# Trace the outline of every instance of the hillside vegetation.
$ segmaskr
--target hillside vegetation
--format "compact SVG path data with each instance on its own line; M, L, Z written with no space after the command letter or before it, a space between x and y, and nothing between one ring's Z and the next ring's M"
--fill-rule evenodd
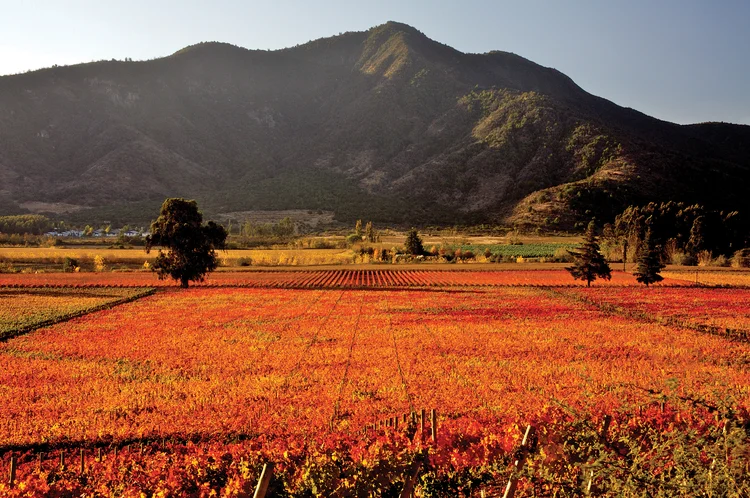
M251 210L331 209L342 222L364 217L379 222L411 224L500 222L567 228L594 215L610 220L627 205L672 200L747 211L749 202L743 187L750 178L750 127L716 123L682 126L660 121L586 93L567 76L510 53L465 54L432 40L410 26L391 22L364 32L349 33L278 51L250 50L222 43L200 43L161 59L141 62L107 61L47 69L0 79L0 214L75 210L80 219L131 222L149 221L165 197L195 197L209 214Z

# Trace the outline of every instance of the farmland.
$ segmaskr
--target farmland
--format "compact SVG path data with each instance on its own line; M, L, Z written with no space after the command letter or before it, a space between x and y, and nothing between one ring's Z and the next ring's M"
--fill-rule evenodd
M295 288L371 288L436 287L469 286L585 286L584 282L572 280L568 273L558 269L479 271L432 271L417 268L400 270L367 269L353 270L286 270L264 271L224 271L211 274L196 286L264 287ZM169 280L159 280L154 273L140 271L119 273L113 272L47 273L25 274L14 273L0 274L0 286L64 286L171 287L175 284ZM634 286L637 282L630 273L615 271L610 281L597 282L599 286ZM688 281L666 278L662 285L669 286L680 286L691 285Z
M37 288L20 290L0 287L0 339L40 326L82 314L144 295L147 291L143 289L76 289L66 288L62 290L54 289Z
M745 431L750 405L750 342L716 335L696 326L747 329L749 291L742 289L685 288L686 281L673 280L645 291L630 275L615 271L611 285L585 289L558 270L486 272L222 272L211 275L206 285L185 290L162 286L155 294L39 329L0 343L0 447L5 469L12 453L19 458L16 487L0 487L3 493L45 492L74 495L90 492L128 496L139 494L245 496L252 491L264 461L276 462L275 494L285 496L397 496L410 464L428 451L418 490L420 496L474 495L508 481L511 459L527 423L537 428L537 448L522 475L519 496L578 495L590 485L616 496L643 489L654 495L733 489L738 494L748 491L747 467L750 451ZM88 292L111 295L136 289L99 288L95 285L142 286L150 274L134 273L68 274L1 275L5 291L32 297L46 290L22 285L77 285L61 298L75 304ZM435 408L437 441L400 416ZM395 417L402 421L400 428L377 423ZM606 437L599 430L605 417L612 417ZM59 467L60 452L69 460L64 470ZM14 314L0 306L0 319ZM79 453L84 455L84 472L78 468ZM684 471L694 476L685 485ZM699 304L717 311L709 315Z

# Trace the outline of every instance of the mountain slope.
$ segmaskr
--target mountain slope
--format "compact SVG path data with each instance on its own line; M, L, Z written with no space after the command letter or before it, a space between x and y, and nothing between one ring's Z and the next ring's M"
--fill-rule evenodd
M0 78L0 208L8 213L35 201L93 208L78 215L112 217L117 212L147 220L164 196L195 197L211 213L255 209L334 209L340 219L365 218L398 223L457 223L494 222L569 225L593 215L607 219L628 203L672 199L746 211L750 203L743 190L750 176L750 127L715 123L685 126L663 122L588 94L563 74L509 53L464 54L427 38L416 29L399 23L388 23L365 32L349 33L278 51L254 51L216 42L191 46L165 58L144 62L99 62Z

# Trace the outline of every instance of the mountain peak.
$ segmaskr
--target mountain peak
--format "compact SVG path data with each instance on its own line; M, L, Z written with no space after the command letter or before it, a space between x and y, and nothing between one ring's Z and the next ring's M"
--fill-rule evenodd
M200 42L183 48L173 53L172 56L179 56L189 54L206 54L222 52L241 52L245 53L250 51L247 49L239 46L224 42L212 41L208 41L204 42Z

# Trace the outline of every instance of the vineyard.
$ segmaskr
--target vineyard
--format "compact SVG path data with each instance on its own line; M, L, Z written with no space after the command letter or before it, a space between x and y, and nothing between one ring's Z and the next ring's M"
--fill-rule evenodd
M26 323L93 307L98 310L0 342L0 459L5 470L13 459L14 484L0 480L0 495L237 496L251 496L265 462L275 464L269 496L398 496L412 474L417 477L415 496L497 496L508 481L519 477L517 496L579 496L586 493L611 496L744 495L750 492L748 426L750 402L750 343L742 333L750 328L750 290L684 287L690 283L674 279L649 290L636 286L632 276L617 271L608 285L590 289L574 286L564 271L494 272L402 271L218 272L205 285L183 290L138 273L0 275L1 290L0 324L23 317ZM524 467L513 468L527 424L535 428ZM163 284L155 293L107 286L151 286ZM80 288L39 288L24 285L66 285Z
M59 289L39 288L22 289L0 288L0 340L25 332L43 325L47 325L140 297L149 293L149 289L127 289L113 288L105 289L99 288L85 289L63 288Z
M211 287L306 288L386 288L431 287L499 286L585 286L584 282L572 280L565 270L514 270L492 271L408 270L310 270L306 271L227 271L211 273L205 281L195 285ZM152 272L136 271L132 272L116 272L46 273L26 274L12 273L0 274L0 286L25 287L47 286L124 287L174 287L174 281L160 280ZM610 281L598 281L596 285L611 286L638 286L634 277L629 273L614 271ZM692 285L689 280L667 278L659 285L666 286L681 286Z

